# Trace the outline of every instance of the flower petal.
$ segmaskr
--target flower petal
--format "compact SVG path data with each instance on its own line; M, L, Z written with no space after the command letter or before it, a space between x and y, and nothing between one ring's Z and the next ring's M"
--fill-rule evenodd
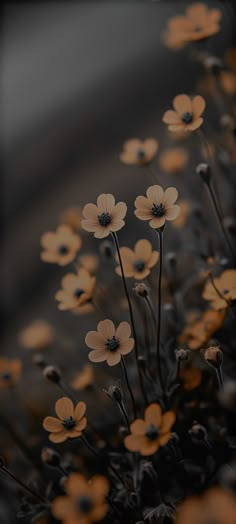
M97 350L104 350L105 348L104 342L104 338L101 334L96 331L91 331L86 334L85 341L86 344L89 348Z
M43 426L46 431L53 432L58 432L62 430L63 428L61 421L57 418L49 416L45 418L43 422Z
M119 351L117 351L113 353L112 352L108 352L107 360L107 364L110 366L113 366L118 364L119 363L121 359L121 355Z
M84 217L89 220L91 221L97 222L98 217L99 213L98 207L94 204L93 203L89 203L85 205L82 211Z
M174 220L179 215L180 211L180 207L177 205L172 205L174 206L170 206L166 212L165 217L166 220Z
M60 432L54 433L50 433L49 437L48 437L51 442L56 443L61 443L67 440L67 433L65 429L64 429Z
M107 320L101 321L99 322L97 326L97 330L100 335L104 337L105 340L110 339L114 336L115 336L115 328L114 323L109 319L105 319Z
M130 338L131 332L131 328L129 323L127 322L121 322L118 327L115 334L116 338L120 341L125 341Z
M151 207L154 203L158 205L163 202L162 201L164 192L162 187L158 185L153 185L148 188L146 192L147 196L150 201L151 205Z
M169 432L170 428L174 425L176 418L176 416L174 412L172 411L167 411L162 415L160 429L160 433L162 434L166 434L164 433Z
M86 411L86 406L85 402L81 401L79 402L78 402L75 408L74 413L74 417L76 421L79 421L84 415Z
M135 339L131 338L127 340L126 340L120 344L119 351L121 355L125 355L131 352L134 346L134 340Z
M198 118L202 114L204 110L206 105L205 101L203 97L199 95L198 95L194 97L192 101L193 114L195 118Z
M181 122L179 114L172 110L167 110L164 114L162 120L164 123L169 124L178 124Z
M107 360L108 352L109 354L108 350L102 349L104 350L94 350L89 353L88 357L91 362L103 362Z
M73 403L71 399L67 397L63 397L59 399L58 399L55 405L55 410L58 417L62 420L63 420L70 417L74 417L74 407Z
M165 216L161 217L157 218L159 217L152 218L152 220L150 220L149 224L153 229L157 229L161 227L165 224Z
M156 403L153 403L147 407L145 411L145 421L149 423L147 424L152 424L159 428L161 421L161 414L162 414L160 405Z
M152 252L152 246L150 242L146 239L141 239L137 241L134 247L134 251L137 259L146 262L151 258Z
M192 104L191 100L189 96L185 94L180 94L175 97L173 101L173 105L176 111L181 115L186 112L188 112L192 113Z
M131 451L135 452L140 450L143 445L144 447L147 440L145 436L139 435L128 435L124 440L125 447L130 451Z
M144 436L142 435L145 435L147 429L147 425L145 421L141 419L136 419L130 426L130 430L132 434Z
M97 201L97 206L99 211L99 215L102 212L109 213L112 211L115 205L115 199L113 195L111 194L102 194L98 196Z
M174 204L176 201L178 197L178 192L176 188L174 187L168 187L165 191L164 193L163 202L164 207L166 208Z

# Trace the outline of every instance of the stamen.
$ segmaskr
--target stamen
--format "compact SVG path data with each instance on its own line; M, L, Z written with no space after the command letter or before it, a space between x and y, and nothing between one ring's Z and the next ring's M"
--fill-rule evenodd
M102 214L98 216L98 220L100 224L101 225L105 227L111 223L111 215L109 213L105 212L102 213Z
M143 160L145 156L145 153L143 149L139 149L137 152L137 156L139 160Z
M65 418L62 423L64 427L68 430L73 429L75 427L76 423L74 419L70 416L70 417Z
M134 265L135 270L139 271L137 272L142 272L144 270L145 266L145 262L141 260L136 260L138 261L135 261L133 265Z
M151 211L153 215L153 216L157 217L161 217L164 216L165 212L165 208L164 208L163 204L158 205L158 204L153 203L153 207L152 207Z
M92 510L93 504L91 499L87 496L82 496L80 497L79 497L76 504L79 511L80 512L83 514L88 514Z
M189 124L192 123L193 119L193 115L189 112L185 112L185 114L184 112L182 116L182 120L185 124Z
M58 246L58 252L62 255L66 255L68 252L69 251L68 246L61 244L63 245Z
M84 292L85 291L80 288L76 289L74 292L74 296L79 299Z
M159 433L156 427L152 424L151 424L147 430L145 434L145 435L149 440L153 441L157 439L159 434Z
M119 347L119 343L117 339L116 339L114 335L111 339L108 338L106 343L106 347L112 352L115 352Z

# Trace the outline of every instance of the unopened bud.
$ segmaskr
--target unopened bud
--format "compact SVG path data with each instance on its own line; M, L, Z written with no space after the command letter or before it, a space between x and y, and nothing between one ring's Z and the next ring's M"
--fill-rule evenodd
M144 283L140 283L135 285L134 290L137 296L139 296L145 298L148 296L148 291L147 287Z
M184 361L188 360L190 355L190 351L186 349L177 349L179 350L175 350L175 354L177 362L178 361Z
M55 367L51 365L44 367L43 373L44 377L48 379L50 381L55 383L59 383L61 380L61 374L59 370Z
M219 75L223 68L223 64L221 60L217 57L213 56L207 56L204 61L204 65L207 70L211 72L214 76L219 76Z
M197 443L203 441L207 441L207 432L206 428L202 425L195 421L192 426L190 430L189 429L189 434L194 442Z
M212 346L203 351L203 353L204 359L208 365L213 366L213 367L218 369L221 367L223 360L223 354L219 346Z
M205 163L202 163L198 165L196 169L196 173L200 176L204 183L209 184L211 177L211 170L209 164Z
M51 448L43 448L41 454L42 461L46 464L53 467L57 467L60 466L60 456L56 451Z

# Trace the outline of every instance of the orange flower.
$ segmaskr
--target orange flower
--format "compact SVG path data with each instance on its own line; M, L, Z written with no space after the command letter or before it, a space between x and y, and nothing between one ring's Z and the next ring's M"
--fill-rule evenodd
M163 40L167 47L171 49L180 49L190 42L202 40L219 32L220 28L219 23L222 15L220 9L208 9L207 5L201 2L190 5L186 10L185 15L178 15L171 18L168 22L166 31L163 36Z
M193 390L194 389L200 385L201 381L202 375L201 371L197 368L192 366L185 366L180 369L179 376L182 380L183 382L183 386L184 390L189 391Z
M71 207L63 212L61 216L61 223L66 225L70 227L73 231L77 231L81 226L82 215L82 211L80 207Z
M119 202L115 205L115 197L111 194L101 194L97 199L97 205L90 203L84 206L83 211L83 215L86 219L82 221L82 226L86 231L94 232L94 236L97 238L103 238L107 236L112 232L115 232L121 229L125 224L123 220L125 216L127 211L127 205L123 202Z
M81 266L84 268L92 275L95 273L98 267L99 261L98 257L96 255L87 253L89 254L84 254L80 256L79 255L78 262L79 266Z
M180 94L175 97L173 101L174 110L169 110L164 113L162 120L164 123L168 124L169 131L175 132L180 130L185 131L193 131L197 129L201 126L203 122L203 118L201 116L205 108L205 101L202 96L198 95L191 99L188 95L184 94Z
M58 306L59 310L73 310L75 311L86 304L91 301L96 279L90 275L86 269L81 268L76 275L71 273L64 276L61 281L62 289L57 292L55 296L56 300L60 302Z
M15 386L19 380L21 375L22 364L20 360L18 359L14 359L0 358L0 389L5 389L10 388Z
M202 295L204 299L210 301L211 307L217 310L221 310L231 306L233 302L236 298L236 269L228 269L223 272L219 277L213 279L214 283L214 287L211 281L206 284Z
M41 244L44 250L41 254L41 259L46 262L51 263L56 263L61 266L65 266L74 260L77 252L81 246L81 238L72 231L67 225L62 225L57 228L55 232L48 232L43 234L41 238Z
M176 524L205 524L209 522L220 524L234 524L236 521L236 501L234 496L230 493L219 487L214 487L207 491L201 497L191 497L185 500L178 508L177 513Z
M154 454L158 450L160 446L164 446L169 440L171 436L170 430L174 424L176 417L173 411L168 411L162 415L160 404L154 403L146 407L144 420L140 419L136 419L130 426L131 434L126 437L124 441L125 447L130 451L139 451L141 455L146 456Z
M90 362L102 362L106 361L109 366L113 366L119 363L123 355L130 353L134 346L134 339L130 338L131 332L130 325L126 322L121 322L116 330L114 324L111 320L107 319L106 320L99 322L97 326L97 331L91 331L86 334L85 341L87 346L94 350L89 353Z
M74 407L72 400L67 397L63 397L56 401L55 408L56 413L58 418L49 416L45 418L43 422L43 426L46 431L50 432L49 439L51 442L58 443L64 442L68 438L76 438L80 437L87 424L87 420L84 416L86 409L86 404L83 402L78 402L76 406Z
M94 371L92 366L88 364L86 364L81 372L77 374L72 383L72 387L77 390L83 390L87 388L89 386L93 384L94 380Z
M146 192L147 198L143 196L138 196L135 201L135 208L136 206L135 215L141 220L148 220L151 227L155 229L161 228L165 223L166 220L174 220L178 216L179 212L179 206L174 204L178 197L178 191L173 187L168 188L164 191L162 187L158 185L154 185L149 187Z
M54 331L51 325L47 322L43 320L36 320L20 332L19 337L19 341L22 346L27 349L37 350L41 350L46 348L53 342L54 336Z
M174 174L179 172L185 169L186 166L188 161L188 155L185 149L181 148L170 148L165 150L160 154L159 161L160 168L165 172L169 174Z
M199 349L206 344L209 340L214 334L222 325L225 317L225 313L212 310L206 310L200 319L195 319L187 326L185 328L181 335L179 336L178 341L181 344L186 343L189 349L195 350Z
M71 473L68 478L65 487L67 496L60 496L54 499L52 503L52 514L64 524L90 524L102 520L106 515L108 508L106 500L109 490L109 485L107 480L105 477L98 475L95 476L88 482L81 474L75 473Z
M146 239L142 239L137 241L135 245L133 250L127 247L121 247L120 250L121 257L125 276L128 277L132 277L138 280L141 280L147 277L150 273L151 268L157 263L160 254L156 251L152 251L152 246L150 242ZM121 269L119 265L116 269L116 271L121 277ZM118 255L116 255L116 261L119 262Z
M186 223L189 216L191 210L191 206L189 202L186 200L181 200L177 203L179 204L180 212L178 216L173 223L173 227L178 228L182 228L185 224Z
M155 156L158 150L159 146L157 140L153 139L154 138L150 138L143 141L136 139L132 139L125 142L123 147L123 151L120 155L120 161L126 164L141 165L145 165L151 162Z

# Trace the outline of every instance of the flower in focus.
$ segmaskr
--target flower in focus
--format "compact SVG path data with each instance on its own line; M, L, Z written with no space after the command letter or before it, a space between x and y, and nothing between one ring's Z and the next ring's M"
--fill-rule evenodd
M88 302L91 301L93 292L95 285L96 279L90 275L86 269L81 268L76 275L71 273L64 276L61 281L62 289L57 292L55 296L56 300L60 302L58 306L59 310L72 310L76 311L83 306L87 305Z
M41 350L47 348L53 341L55 335L54 330L51 325L47 322L43 320L37 320L33 322L19 333L19 341L22 346L27 349L37 350Z
M203 122L203 118L201 116L205 108L205 101L202 96L198 95L191 99L188 95L184 94L180 94L174 98L173 103L174 110L169 110L164 113L162 120L164 123L168 124L169 131L175 132L180 130L187 131L193 131L197 129L201 126Z
M20 378L21 374L22 364L20 360L18 359L13 359L3 358L4 357L0 358L0 389L5 389L13 387L17 384Z
M104 477L99 475L94 476L89 482L81 474L75 473L71 473L67 479L65 484L66 496L60 496L54 499L52 503L52 514L64 524L91 524L95 522L100 521L104 518L108 510L108 506L106 500L109 490L108 480Z
M136 419L130 426L131 434L126 437L124 441L125 447L130 451L134 452L139 451L141 455L146 456L154 454L158 450L160 446L164 446L169 440L171 436L171 432L170 431L175 422L176 417L174 412L168 411L162 415L161 407L157 403L153 403L146 408L145 413L144 420L140 419Z
M179 376L183 383L183 389L187 391L191 391L200 385L202 376L201 370L195 367L191 366L186 365L188 366L185 366L180 369Z
M198 497L197 496L188 498L181 504L177 510L176 524L205 524L209 522L220 524L234 524L236 520L236 501L234 496L230 493L219 487L214 487L204 493L202 496Z
M115 232L121 229L125 224L123 220L125 216L127 211L127 205L123 202L119 202L115 205L115 197L111 194L100 194L97 199L97 205L90 203L85 205L83 209L83 215L86 219L82 221L82 227L86 230L90 232L94 232L94 237L99 238L103 238L107 236L112 232Z
M65 266L74 260L77 252L81 246L81 238L71 230L71 228L66 225L62 225L57 228L55 232L50 232L44 233L41 237L41 244L44 250L41 253L41 259L45 262L52 263L56 263L61 266Z
M60 222L65 225L69 226L73 231L76 231L81 228L82 212L82 211L80 207L70 207L70 208L66 210L62 213Z
M97 326L97 331L92 331L88 332L85 338L86 345L93 350L89 354L90 361L95 362L102 362L106 361L109 366L113 366L119 363L123 355L130 353L134 346L134 339L130 338L131 332L130 325L126 322L121 322L116 330L114 324L111 320L107 319L106 320L99 322Z
M182 48L188 43L205 39L219 32L220 28L219 23L222 16L220 9L209 9L206 4L199 2L200 3L191 4L186 10L185 14L175 16L169 19L167 24L167 28L163 36L163 41L168 48L177 50Z
M189 349L195 350L199 349L207 343L212 336L218 331L224 322L225 314L226 313L212 310L206 310L200 318L196 319L196 318L185 327L181 335L179 336L178 341L181 345L182 344L186 343Z
M87 424L87 420L84 416L86 409L86 403L79 401L75 407L74 406L72 400L67 397L63 397L56 401L55 406L55 410L58 418L49 416L45 418L43 422L43 426L46 431L50 432L49 439L51 442L58 443L64 442L68 438L76 438L80 437Z
M191 206L188 200L179 200L178 204L180 209L179 215L177 217L173 223L173 227L178 228L182 228L186 223L191 211Z
M174 205L178 197L178 191L173 187L169 187L164 191L162 187L158 185L154 185L149 187L146 192L146 197L142 196L138 196L135 201L135 208L136 206L135 214L140 220L149 221L149 224L152 228L156 229L160 228L164 225L166 220L171 221L177 217L179 213L179 205Z
M94 254L90 253L92 254L87 253L80 256L79 255L78 262L79 266L84 268L92 275L94 275L98 267L99 261L98 257Z
M181 148L170 148L165 150L160 154L159 159L159 164L161 169L165 172L169 174L174 174L179 172L185 169L186 166L188 161L188 155L185 149Z
M125 142L123 147L123 151L120 155L120 161L126 164L141 165L145 165L151 162L155 156L158 150L159 146L157 140L153 139L154 138L150 138L143 141L136 139L132 139Z
M160 254L156 251L152 251L152 246L150 242L146 239L142 239L137 241L135 245L133 250L127 247L121 247L120 252L123 266L125 277L132 277L138 280L141 280L147 277L150 273L151 268L157 263ZM119 265L116 269L116 271L121 277L121 269ZM119 262L118 255L116 255L116 261Z
M221 310L231 306L236 298L236 269L229 269L224 271L221 275L213 280L215 285L210 281L206 284L203 293L203 298L211 303L211 307L217 310Z
M90 386L94 383L94 370L92 366L88 364L86 364L80 373L77 374L74 379L71 385L75 390L83 390Z

